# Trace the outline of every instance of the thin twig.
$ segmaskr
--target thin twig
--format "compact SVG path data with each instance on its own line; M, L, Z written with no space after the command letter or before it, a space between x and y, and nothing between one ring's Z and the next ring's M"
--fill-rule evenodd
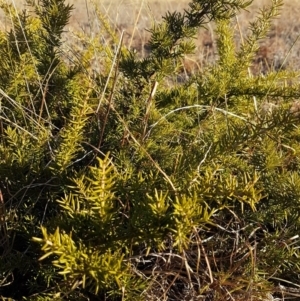
M124 33L124 31L122 31L121 36L120 38L118 47L115 55L112 64L107 80L104 88L100 99L96 110L96 114L98 114L103 100L109 83L110 79L112 76L113 71L116 64L117 66L120 55L120 52L123 41ZM116 81L117 70L116 68L115 73L115 79ZM115 80L114 83L115 85Z
M121 48L123 41L123 37L124 31L123 31L121 36L117 51L116 67L113 81L113 85L112 90L109 96L108 102L108 106L104 120L102 127L99 141L98 146L98 148L100 148L103 140L104 132L107 122L111 106L113 97L113 94L116 86L118 71L118 66L121 52Z

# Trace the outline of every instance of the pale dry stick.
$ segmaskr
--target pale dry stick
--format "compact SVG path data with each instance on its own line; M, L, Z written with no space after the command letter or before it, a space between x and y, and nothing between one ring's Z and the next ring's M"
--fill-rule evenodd
M230 297L232 301L236 301L236 300L231 294L226 287L223 287L223 288L227 293L229 297Z
M66 292L60 292L54 295L54 299L62 299L60 298L65 299L69 299L69 296L72 292L73 291L81 285L83 284L83 280L75 280L72 284L71 288Z
M156 268L155 266L154 270L145 270L142 272L146 275L150 275L154 276L155 274L162 275L162 274L167 275L171 275L175 276L177 273L181 273L187 276L187 274L184 270L177 268L175 268L169 271L164 271L160 270L156 271L157 266Z
M48 90L49 84L49 82L56 69L55 67L46 79L46 82L45 87L43 91L41 104L40 109L39 117L38 119L38 123L40 123L40 119L41 121L44 105L48 114L49 116L49 114L46 102L46 98ZM49 69L48 71L51 69L49 67ZM46 77L48 73L47 71Z
M229 126L227 113L226 114L225 112L225 116L227 131L228 136L229 134ZM225 94L224 97L225 102L225 106L226 112L229 112L228 111L228 105L227 98L227 94Z
M5 93L0 87L0 94L4 97L14 106L20 109L22 109L22 113L24 111L29 111L30 113L34 113L27 108L21 105L10 97L7 93ZM39 123L28 114L25 115L28 115L27 118L37 125L39 127L42 129L44 129ZM57 129L59 128L55 127L51 122L50 124L53 128ZM35 113L33 114L37 117L39 116ZM46 121L44 118L43 121ZM12 123L11 120L10 123ZM26 131L25 129L24 131ZM3 117L2 118L3 120Z
M183 268L184 261L182 257L181 256L182 261L181 262L181 266L179 272L178 270L175 276L172 280L171 282L165 290L163 294L165 299L163 300L168 300L167 294L177 279L180 275L181 272Z
M286 282L284 283L290 284L297 287L298 288L287 288L286 286L286 289L290 289L294 291L295 292L299 292L300 294L300 285L284 279L275 277L270 277L270 279L276 280L282 282Z
M204 110L208 110L213 108L211 107L213 106L204 105L200 105L196 104L194 105L186 106L182 107L172 110L163 116L156 122L150 126L150 132L153 127L154 127L161 121L166 119L166 117L178 111L191 109L194 108L200 108ZM245 118L235 114L236 113L233 113L217 107L214 107L213 109L217 111L221 112L225 115L227 114L231 116L235 117L244 121L251 124L251 122Z
M134 25L133 30L131 34L131 38L129 42L129 48L130 50L133 41L134 35L136 30L137 24L140 18L141 12L144 4L144 0L142 0L140 6L137 17L136 18Z
M5 118L9 119L15 123L17 123L17 118L16 120L15 111L14 113L13 109L6 107L8 106L3 106L2 103L2 99L1 97L0 104L0 111L2 115L3 113L4 118ZM2 129L1 133L3 133L4 132L3 123L1 123L1 131ZM5 110L10 112L11 114L10 118L5 112Z
M155 301L153 300L162 301L168 301L168 299L164 298L165 299L161 299L161 296L157 296L156 299L153 299L153 295L158 295L158 293L162 291L163 292L166 290L164 286L165 285L165 281L161 280L162 276L161 277L162 272L160 271L153 271L151 279L151 282L145 290L144 291L148 294L145 296L149 297L144 300L150 300ZM165 272L164 275L169 276L167 275L174 276L174 274ZM147 274L146 272L145 277L147 277L146 274ZM144 293L143 291L142 295Z
M249 251L251 259L251 276L252 276L248 283L246 291L248 296L250 296L250 297L252 301L253 289L253 277L254 279L256 275L255 271L257 264L257 253L256 251L257 247L257 243L255 240L253 248L250 244Z
M204 256L207 266L209 274L210 282L212 283L214 282L213 277L212 271L210 265L208 258L203 245L203 241L201 239L195 226L194 225L193 229L197 239L197 245L200 246L202 252ZM199 248L198 249L198 260L200 263L201 254ZM199 268L198 265L198 261L197 263L197 272Z
M153 99L155 95L158 86L158 82L156 80L152 86L151 92L148 98L146 106L146 110L145 117L143 121L144 125L143 136L143 141L146 137L146 132L149 118L150 114L150 110L153 102Z
M123 43L124 31L122 31L118 46L116 53L113 60L112 65L109 72L108 77L106 82L101 96L95 113L98 114L102 103L110 80L112 76L112 75L115 65L117 65L119 60L122 43ZM116 81L117 75L117 69L115 75L115 79L114 86Z
M116 65L115 72L113 80L113 85L112 90L109 96L108 103L108 108L107 108L103 123L100 135L98 146L98 148L100 148L103 140L104 132L107 122L111 107L113 99L113 95L115 88L117 80L118 72L118 67L121 51L120 52L122 45L123 41L124 31L123 31L121 36L117 51L113 65L113 66ZM97 114L100 108L99 104L98 107L96 111L96 115ZM107 85L109 80L109 78L106 83ZM101 95L104 97L104 94Z
M196 244L197 246L197 257L196 270L196 274L199 275L199 271L201 259L201 252L199 247L201 244L201 239L198 232L196 227L194 225L193 230L194 234L197 242L193 244ZM200 282L199 285L200 287Z
M284 295L296 297L300 297L300 289L293 288L289 287L286 287L280 284L275 289L276 292L280 292L284 298ZM292 299L290 298L285 298L285 300ZM297 299L293 298L291 298L295 300ZM274 279L278 279L280 278L276 278ZM283 280L285 279L281 279L279 280Z
M210 282L212 284L214 282L213 275L210 265L210 263L205 250L203 245L201 241L201 238L200 241L200 247L204 256L207 266L209 274Z
M210 151L213 144L211 143L208 149L205 154L203 159L202 159L197 167L198 174L200 174L200 168L201 166L205 161Z
M186 258L186 257L185 253L184 256L175 255L177 256L175 257L179 257L181 260L181 266L179 270L180 271L177 271L175 276L165 291L164 296L165 296L165 300L167 300L167 298L166 294L171 288L175 282L182 272L183 270L183 265L185 266L186 272L185 274L187 275L191 285L191 287L193 287L192 278L191 279L190 269L193 273L193 271L189 265ZM173 255L172 253L170 254L174 256L175 254ZM165 258L162 259L165 261ZM166 253L165 255L167 255Z
M2 278L0 283L0 287L3 287L11 285L14 281L13 271L12 273L12 271L8 271L6 275L2 274ZM10 276L11 280L8 280ZM1 299L4 300L6 299Z
M197 178L198 176L199 174L200 176L200 169L201 165L205 162L210 151L213 144L211 143L206 152L204 155L203 159L200 162L197 167L197 172L198 174L196 177L191 180L189 188L190 187L191 187L192 184L196 182L197 182Z
M106 13L107 17L109 17L109 11L111 7L113 4L113 3L114 2L110 1L108 6L104 5L101 3L102 6Z
M38 141L39 139L31 133L23 128L17 124L12 122L8 119L2 116L0 116L0 120L1 119L13 125L17 128L18 128L28 134L33 138Z
M159 280L158 282L156 279L158 277L154 278L150 278L150 276L148 277L143 273L142 272L135 269L135 271L137 274L139 276L147 280L151 280L152 283L146 288L145 288L142 293L141 291L141 296L144 295L148 296L149 298L149 293L148 292L151 288L151 284L152 284L153 287L153 283L154 283L163 290L165 289L163 287ZM151 297L152 295L152 294L150 295ZM153 274L152 276L154 276ZM146 300L148 300L147 298Z
M90 151L85 154L80 158L76 160L69 164L66 168L67 169L72 166L81 161L85 158L92 153L94 152L92 151Z
M185 252L183 251L184 256L183 257L184 262L187 276L188 276L189 281L190 285L190 289L191 288L195 287L193 285L191 274L191 273L194 274L194 272L192 268L190 266L188 262L188 260Z

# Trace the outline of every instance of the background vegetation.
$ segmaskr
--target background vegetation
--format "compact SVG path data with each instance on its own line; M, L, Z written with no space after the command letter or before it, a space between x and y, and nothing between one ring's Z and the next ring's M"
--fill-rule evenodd
M88 4L85 11L90 21L81 28L73 26L78 15L72 17L72 6L61 0L28 1L24 12L16 10L15 3L2 0L0 5L6 17L0 36L1 105L0 110L0 218L1 234L0 283L2 300L280 300L299 297L300 268L299 209L300 184L299 165L299 93L299 72L292 54L296 52L297 36L291 36L282 55L268 46L278 23L272 23L279 13L288 11L280 0L269 1L267 6L255 15L246 30L242 13L252 1L193 0L188 6L181 2L177 12L173 6L161 19L148 7L150 29L142 36L144 1L138 6L132 26L108 7Z
M97 2L101 11L107 18L115 31L119 34L124 30L124 44L131 48L135 49L144 57L147 53L147 48L146 44L151 34L144 29L151 27L152 22L161 20L162 16L168 11L183 11L187 6L190 0L166 0L162 1L150 0L124 0L120 1L110 0L101 0L103 1ZM298 17L300 13L300 2L297 0L286 0L278 17L274 19L266 38L260 44L260 49L257 53L257 64L255 68L262 69L269 69L274 65L279 66L285 60L285 65L290 68L299 69L300 65L299 60L300 55L299 51L298 42L293 48L292 45L297 39L299 31L299 26ZM96 35L100 30L101 26L99 22L93 6L93 1L87 0L70 0L67 2L75 6L69 22L65 29L70 30L67 41L74 41L78 39L72 35L74 30L84 30L89 36L92 32ZM216 54L215 35L213 31L214 26L211 22L207 28L199 29L195 42L196 46L195 53L185 57L185 68L188 73L199 69L208 62L213 62L216 58ZM234 18L236 32L235 37L236 44L240 44L242 34L243 38L247 33L249 22L252 22L260 8L269 4L269 0L254 0L247 10L237 11L238 20ZM9 26L10 22L10 18L0 13L3 28ZM22 8L26 7L24 0L9 0L17 7Z

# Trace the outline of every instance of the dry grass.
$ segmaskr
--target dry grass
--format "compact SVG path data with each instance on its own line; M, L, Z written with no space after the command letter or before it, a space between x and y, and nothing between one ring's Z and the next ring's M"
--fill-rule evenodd
M112 25L116 33L121 33L124 29L124 42L130 49L136 49L142 57L147 54L147 42L149 38L149 32L145 29L149 28L153 22L161 20L161 16L168 11L180 10L181 11L188 6L189 0L166 0L162 1L154 0L104 0L100 1L96 0L69 0L68 2L74 5L74 11L70 23L69 30L83 30L86 34L97 35L100 31L101 26L96 15L94 3L105 14ZM271 31L262 43L256 59L255 72L265 72L271 69L277 69L281 67L291 67L295 69L300 69L300 56L298 36L300 32L300 22L298 22L298 17L300 13L300 1L296 0L286 0L280 15L274 22ZM216 58L216 51L214 43L214 39L213 24L208 24L207 28L199 31L196 42L197 50L194 56L185 58L185 72L190 73L208 63L213 62ZM241 40L241 35L245 38L249 23L263 5L268 5L271 0L255 0L248 11L242 11L234 22L236 29L236 39L238 45ZM17 7L25 8L24 0L8 0ZM2 17L2 23L6 28L9 21ZM292 44L296 41L295 45Z
M130 0L116 1L104 0L102 1L95 1L107 16L117 32L125 31L125 42L128 47L136 49L142 56L146 54L147 50L146 44L149 37L149 33L145 29L150 27L153 21L157 21L161 20L161 16L167 11L182 10L188 6L189 0L167 0L163 1L151 0L146 1L142 0ZM293 47L293 44L297 39L300 32L300 22L297 20L300 13L300 1L296 0L286 0L280 15L274 22L271 31L268 36L262 43L256 59L256 71L266 71L273 68L278 69L285 62L284 67L300 68L299 40ZM200 30L196 41L197 51L193 57L186 58L185 63L186 71L191 72L195 69L214 61L216 57L216 52L214 41L213 24L209 24L206 29ZM92 28L96 28L95 25L96 20L93 7L88 0L72 0L70 3L74 4L75 10L71 22L71 27ZM238 27L240 27L243 37L245 37L249 23L263 5L268 5L271 0L254 0L248 12L244 11L239 14L235 24L236 30L237 44L241 39Z

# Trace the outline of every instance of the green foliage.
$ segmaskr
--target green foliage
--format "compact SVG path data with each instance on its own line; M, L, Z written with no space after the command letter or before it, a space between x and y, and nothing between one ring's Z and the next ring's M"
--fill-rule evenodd
M250 33L239 48L235 45L231 19L238 10L246 8L252 1L193 0L185 12L168 12L161 23L152 25L149 43L150 54L142 59L124 47L122 37L119 42L103 15L97 11L104 29L110 36L111 44L104 45L97 39L76 34L82 44L68 61L64 52L63 32L73 8L62 0L43 0L38 4L28 1L36 13L15 12L12 6L1 1L1 8L11 19L11 30L0 32L0 77L1 108L0 121L0 166L1 288L2 300L191 300L213 295L215 300L264 300L268 294L288 296L293 284L299 282L299 198L300 194L299 155L299 72L281 70L262 75L251 75L251 68L260 40L266 36L272 20L282 6L282 0L272 0L270 8L264 8L250 27ZM181 58L195 50L193 40L196 30L211 21L216 23L218 60L181 82L177 80L181 71ZM94 71L94 55L101 67ZM278 291L278 283L287 287Z

